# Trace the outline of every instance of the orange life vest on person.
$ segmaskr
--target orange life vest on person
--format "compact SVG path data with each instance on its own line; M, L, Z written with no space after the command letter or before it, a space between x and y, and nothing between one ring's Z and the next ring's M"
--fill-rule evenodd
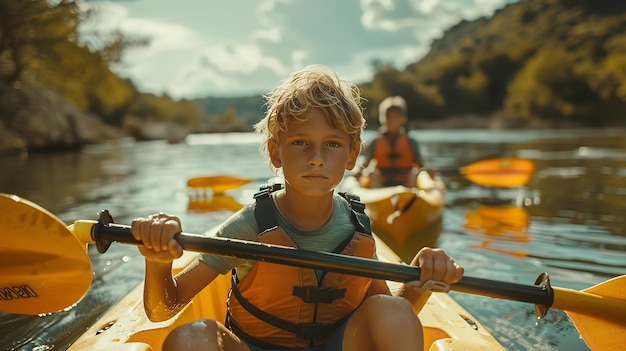
M372 280L368 278L330 272L321 272L322 276L319 280L316 271L312 269L289 266L257 261L246 277L239 283L233 270L233 284L229 295L227 325L242 339L254 345L266 348L305 348L323 345L332 332L341 326L355 309L364 301ZM268 190L255 196L256 200L255 216L259 227L259 242L294 247L297 246L286 233L277 224L277 210ZM356 229L352 238L341 245L333 252L372 259L375 252L375 244L368 224L362 226L354 209L359 207L361 212L365 207L353 197L347 199L354 204L352 214Z
M415 165L415 157L414 152L411 147L409 139L407 135L403 133L396 136L393 140L384 135L379 136L375 141L374 150L371 158L376 160L376 167L380 170L382 177L382 183L385 185L393 185L404 184L408 181L411 168Z

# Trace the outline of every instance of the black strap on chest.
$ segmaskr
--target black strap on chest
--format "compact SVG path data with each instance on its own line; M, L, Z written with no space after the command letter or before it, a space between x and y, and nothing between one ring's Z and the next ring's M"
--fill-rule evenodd
M271 197L272 192L282 189L282 184L276 184L272 185L263 185L258 192L254 195L255 203L254 215L260 234L278 227L277 214L278 209L277 209L275 204Z
M282 189L283 184L274 184L261 186L260 191L254 195L255 203L255 207L254 214L260 234L278 227L277 215L278 211L274 202L271 197L272 192ZM351 219L356 231L367 234L371 234L371 230L369 218L365 214L365 206L357 195L345 192L337 193L344 198L348 202L352 212ZM335 249L333 252L337 252Z
M308 303L322 303L329 304L336 300L340 299L345 297L346 289L338 289L325 287L315 286L294 286L292 291L292 295L296 296L301 298L303 302Z
M341 325L345 322L347 317L331 324L311 323L300 323L296 324L263 311L244 298L237 287L238 281L235 268L233 269L231 291L242 307L257 318L279 328L293 333L298 339L311 340L325 339ZM270 194L282 188L282 184L261 186L260 191L254 195L255 203L254 213L260 234L278 227L278 210ZM294 286L292 294L301 298L304 303L322 303L329 304L336 300L345 297L346 289L336 289L318 286ZM364 233L371 234L371 230L369 226L369 220L364 213L365 205L360 202L358 196L346 193L339 193L350 204L352 221L357 231ZM239 337L255 345L265 347L270 346L250 336L237 326L230 316L227 316L227 324ZM341 252L352 239L351 235L346 241L333 251Z
M369 217L365 213L365 209L366 207L364 203L360 202L360 197L354 194L349 193L345 192L339 192L338 194L348 201L350 207L352 211L351 215L351 219L356 231L366 234L371 235L371 227Z
M316 323L293 323L289 321L273 315L260 309L245 299L238 289L235 283L235 278L233 274L233 279L231 292L236 298L244 309L257 318L276 327L292 333L299 339L306 340L312 340L325 339L334 331L345 322L347 317L330 324ZM236 324L228 314L227 319L228 326L239 336L254 344L257 340L249 336L240 328ZM345 289L343 289L343 295L345 295Z

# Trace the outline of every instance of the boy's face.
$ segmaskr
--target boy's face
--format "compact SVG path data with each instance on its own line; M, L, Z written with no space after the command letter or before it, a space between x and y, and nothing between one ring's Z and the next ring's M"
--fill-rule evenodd
M345 170L353 169L361 146L356 146L351 151L350 136L342 130L331 126L327 121L322 111L318 109L310 109L305 115L306 119L301 122L288 122L287 131L279 134L280 141L276 142L272 140L268 143L268 147L272 164L277 168L282 168L286 183L300 192L312 196L326 195L334 190L342 180Z
M401 110L397 108L389 108L386 113L386 124L387 130L391 132L395 132L401 128L407 121L406 114Z

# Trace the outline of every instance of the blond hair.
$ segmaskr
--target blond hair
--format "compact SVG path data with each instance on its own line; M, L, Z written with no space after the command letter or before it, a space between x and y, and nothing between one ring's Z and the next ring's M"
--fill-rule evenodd
M278 143L280 131L287 131L287 125L289 121L296 122L305 120L305 115L310 109L317 108L324 113L329 124L334 127L342 130L350 136L350 150L361 145L361 134L365 124L362 111L360 91L356 85L340 78L333 70L321 65L311 65L293 73L269 94L265 96L268 109L264 118L255 125L255 131L265 137L261 145L261 153L269 159L268 143L271 139ZM275 171L270 162L270 167Z

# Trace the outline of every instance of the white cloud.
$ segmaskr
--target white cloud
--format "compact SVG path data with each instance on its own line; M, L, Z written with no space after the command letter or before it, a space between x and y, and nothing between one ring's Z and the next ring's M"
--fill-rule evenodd
M152 38L151 47L129 50L119 71L121 75L130 77L141 90L159 93L166 92L175 97L231 96L266 93L291 72L311 63L322 63L336 70L343 77L359 82L371 79L371 60L378 59L393 64L399 68L416 61L427 52L429 43L461 19L469 19L492 14L494 10L517 0L372 0L350 1L320 0L312 1L266 0L209 1L179 0L175 3L163 0L138 0L131 2L97 2L101 9L96 27L105 29L118 28L131 35L144 35Z

